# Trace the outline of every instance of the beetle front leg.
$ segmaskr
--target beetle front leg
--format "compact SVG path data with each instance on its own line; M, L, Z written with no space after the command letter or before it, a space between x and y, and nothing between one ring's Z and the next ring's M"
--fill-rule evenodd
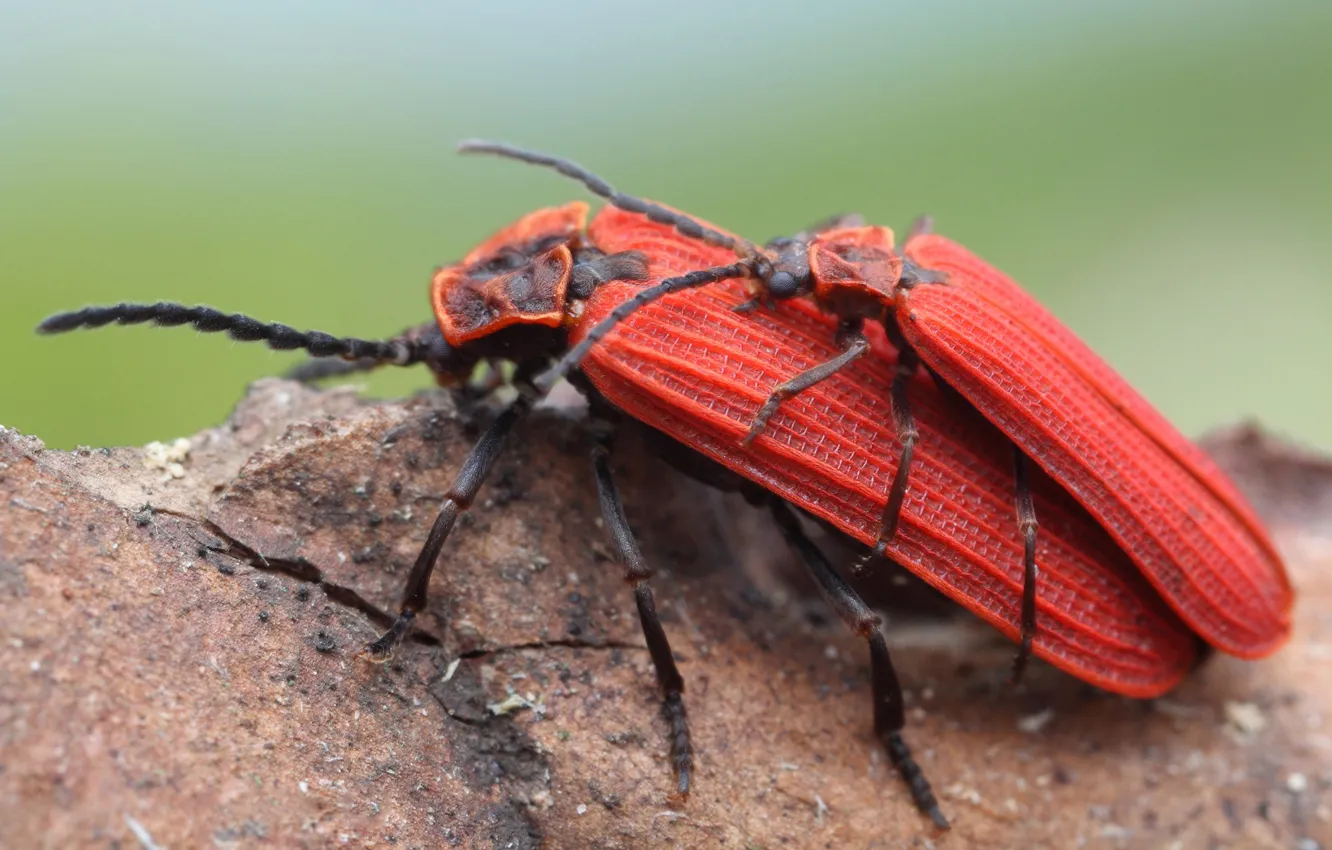
M503 410L477 442L465 460L461 470L446 495L445 500L407 580L398 616L390 627L380 638L364 647L358 655L376 663L388 661L406 636L417 613L425 608L429 582L444 543L460 515L469 509L500 453L506 436L533 407L538 397L529 387L519 384L519 397Z
M742 445L749 446L762 432L782 403L835 374L870 350L870 342L861 332L861 319L843 322L837 334L843 348L839 355L792 377L777 386L755 416L746 434L742 440Z

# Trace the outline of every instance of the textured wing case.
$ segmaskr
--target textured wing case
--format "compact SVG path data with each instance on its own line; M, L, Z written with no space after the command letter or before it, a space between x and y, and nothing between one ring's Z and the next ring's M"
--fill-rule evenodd
M1292 594L1282 563L1256 516L1225 476L1105 363L1015 283L952 242L932 234L911 240L905 253L921 266L948 274L947 283L917 286L898 312L898 325L921 357L1072 494L1111 533L1186 622L1206 640L1227 653L1253 658L1273 652L1288 637Z
M760 438L748 450L740 445L749 423L775 384L834 355L832 321L807 303L787 303L778 312L735 313L731 308L748 298L743 283L730 282L666 298L625 320L584 362L584 373L614 404L868 544L875 540L898 452L887 401L896 355L880 334L871 355L782 405ZM1011 450L1000 434L969 407L948 403L924 377L911 389L921 435L900 530L888 554L1013 639L1018 636L1023 546L1014 520ZM1168 691L1187 671L1194 657L1192 637L1103 530L1063 491L1043 477L1036 480L1036 507L1042 524L1037 557L1042 570L1036 654L1090 682L1123 694L1144 697ZM640 249L650 257L653 279L732 261L728 254L698 244L634 215L608 208L600 213L589 230L592 243L609 252ZM617 283L601 287L590 301L573 339L637 290L639 284Z

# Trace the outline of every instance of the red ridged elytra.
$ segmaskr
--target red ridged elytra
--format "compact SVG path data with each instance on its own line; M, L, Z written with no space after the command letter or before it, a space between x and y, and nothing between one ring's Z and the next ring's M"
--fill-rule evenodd
M900 455L879 524L874 551L884 553L896 535L920 436L914 418L917 372L923 367L942 391L957 393L993 423L1015 446L1015 488L1022 535L1034 544L1039 511L1026 511L1028 467L1034 462L1082 504L1124 550L1175 612L1210 645L1238 657L1258 658L1276 651L1290 635L1293 593L1281 559L1256 514L1225 475L1090 348L1012 280L949 239L930 233L927 221L917 224L900 253L888 228L864 225L855 217L761 247L677 211L618 192L605 181L572 162L491 142L464 142L462 151L495 154L550 168L579 181L613 205L675 229L680 235L717 249L708 260L738 259L750 284L750 300L737 308L756 314L770 302L809 298L832 318L837 347L826 360L801 367L789 362L739 440L746 445L771 439L766 430L772 417L792 400L860 360L873 349L867 327L880 326L898 352L898 373L886 392ZM1020 675L1037 631L1037 561L1032 544L1024 565L1022 638L1013 673ZM545 376L546 380L577 367L628 313L621 311L607 315Z

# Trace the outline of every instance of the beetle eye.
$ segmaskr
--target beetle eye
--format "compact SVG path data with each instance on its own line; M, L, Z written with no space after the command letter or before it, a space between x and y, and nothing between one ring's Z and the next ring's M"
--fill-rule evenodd
M766 283L768 294L775 299L788 299L799 295L801 288L797 277L790 272L785 270L773 273Z

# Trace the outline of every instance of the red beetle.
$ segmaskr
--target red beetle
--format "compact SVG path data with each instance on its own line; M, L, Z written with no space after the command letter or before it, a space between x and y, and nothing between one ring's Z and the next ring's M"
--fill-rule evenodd
M876 730L920 808L942 827L947 823L900 734L904 719L900 688L876 616L825 561L779 495L866 543L875 543L897 430L877 413L880 398L896 380L896 352L875 328L862 368L837 373L779 409L764 439L748 446L739 439L782 373L826 360L836 350L830 339L831 318L795 300L770 313L740 316L732 308L746 297L743 283L726 284L635 310L645 294L743 276L746 265L717 263L717 250L635 215L608 207L584 233L585 204L572 204L529 214L435 276L431 291L437 321L385 342L342 339L197 307L169 303L91 308L51 317L39 327L46 333L118 323L190 324L202 331L224 331L236 339L345 358L356 366L425 363L444 381L463 381L480 361L515 360L518 398L498 416L465 460L407 581L400 615L387 633L363 652L375 661L389 657L426 603L429 578L456 518L472 504L508 433L540 396L530 376L587 339L605 318L622 310L632 314L617 335L595 350L577 379L598 411L617 410L677 439L666 450L709 481L764 500L841 618L865 638L870 648ZM1026 543L1009 529L1008 450L999 431L918 374L909 379L917 416L916 479L919 485L902 506L901 530L885 550L1013 639L1023 631L1016 590L1022 586ZM1157 696L1177 683L1194 661L1193 638L1104 531L1061 488L1037 475L1031 494L1046 523L1038 552L1046 572L1037 601L1044 625L1034 643L1035 654L1087 681L1133 697ZM689 793L692 754L679 673L655 610L647 566L637 550L610 473L611 430L599 428L593 461L607 524L626 568L666 706L679 795ZM719 465L699 468L699 452ZM669 277L702 264L709 269Z
M753 442L779 407L863 357L872 347L864 326L866 318L880 325L899 351L898 372L888 391L901 458L888 492L876 542L878 553L894 538L919 435L912 416L918 391L911 382L921 363L940 386L961 394L1015 444L1018 520L1028 547L1024 570L1022 639L1014 673L1020 675L1036 632L1036 514L1029 501L1026 465L1029 457L1077 499L1107 529L1184 621L1210 644L1230 654L1252 659L1273 653L1289 636L1293 594L1281 559L1251 507L1215 465L1078 338L1012 280L953 242L917 226L899 255L889 228L854 224L776 241L765 249L674 210L619 193L599 177L566 160L490 142L464 142L459 150L495 154L549 167L577 180L624 211L642 214L702 244L722 249L706 258L715 265L729 252L739 259L756 292L738 309L751 310L763 300L809 297L836 319L839 348L826 359L779 378L740 441ZM549 382L576 366L633 308L621 308L610 313L538 381ZM638 293L633 304L641 305L679 290L677 285Z

